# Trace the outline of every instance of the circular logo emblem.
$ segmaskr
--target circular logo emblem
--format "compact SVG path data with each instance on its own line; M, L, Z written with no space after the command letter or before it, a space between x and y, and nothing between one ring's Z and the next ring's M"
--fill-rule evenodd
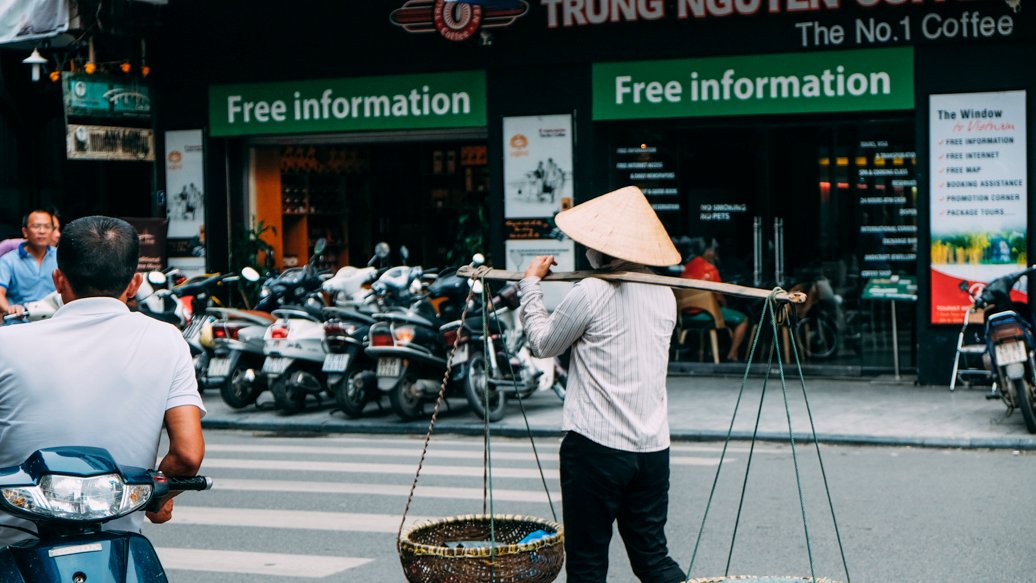
M179 163L182 159L182 155L180 151L174 150L169 153L167 157L169 162L174 163Z
M75 129L75 137L77 141L84 143L87 141L88 135L86 128L80 126Z
M435 0L433 18L435 27L444 38L453 41L462 41L471 37L479 28L482 18L482 6L459 2L452 2L448 3L443 0Z
M528 147L528 141L527 137L520 133L513 135L510 140L510 144L512 148L518 149L522 149Z
M73 84L73 91L76 96L81 98L85 96L87 92L87 88L85 83L81 81L78 81Z

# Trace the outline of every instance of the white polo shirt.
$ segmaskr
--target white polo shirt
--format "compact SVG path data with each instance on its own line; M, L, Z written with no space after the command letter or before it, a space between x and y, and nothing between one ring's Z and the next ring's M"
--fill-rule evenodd
M125 304L113 298L81 298L65 305L50 319L25 325L0 328L0 467L18 466L35 450L46 447L82 445L106 448L120 465L155 468L166 409L182 406L195 406L206 413L197 388L189 348L176 327L128 310ZM108 524L106 528L138 531L145 514L138 512ZM0 527L0 545L24 538L22 532ZM17 524L35 530L33 525L0 512L0 524Z

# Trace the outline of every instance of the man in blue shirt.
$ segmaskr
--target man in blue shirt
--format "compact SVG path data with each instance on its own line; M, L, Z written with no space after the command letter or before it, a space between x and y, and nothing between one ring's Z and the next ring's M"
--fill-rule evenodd
M35 210L26 215L23 221L22 233L26 240L15 251L0 257L0 314L22 314L24 303L38 300L55 290L53 272L57 268L56 249L51 244L54 227L52 214L44 210Z

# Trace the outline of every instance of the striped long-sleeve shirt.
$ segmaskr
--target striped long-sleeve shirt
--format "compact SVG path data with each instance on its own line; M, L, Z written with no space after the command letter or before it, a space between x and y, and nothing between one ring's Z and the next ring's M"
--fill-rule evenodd
M533 352L540 357L555 357L571 345L572 351L563 415L563 430L576 432L602 445L623 451L650 452L668 448L670 441L667 408L666 378L669 345L676 320L676 306L673 292L668 287L588 278L576 284L550 315L544 307L539 278L529 277L519 283L522 296L520 316Z

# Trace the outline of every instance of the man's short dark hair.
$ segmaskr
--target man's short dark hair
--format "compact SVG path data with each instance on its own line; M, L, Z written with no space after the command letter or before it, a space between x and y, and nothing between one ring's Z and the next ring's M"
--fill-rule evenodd
M139 253L139 236L135 229L124 220L103 216L89 216L72 221L65 226L57 254L57 264L77 297L119 297L129 284L137 268Z
M35 209L25 214L22 218L22 228L28 228L29 224L29 218L32 214L41 213L48 215L53 225L54 214L49 211L44 209Z

